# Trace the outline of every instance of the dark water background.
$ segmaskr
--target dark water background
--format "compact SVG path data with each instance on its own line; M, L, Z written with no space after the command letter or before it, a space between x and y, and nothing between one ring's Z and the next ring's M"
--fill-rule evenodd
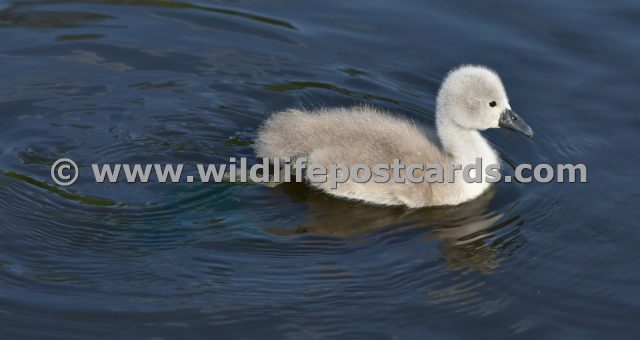
M43 337L67 339L77 337L340 338L603 338L636 338L640 332L640 191L637 183L640 77L640 4L636 1L339 1L224 1L98 0L94 1L0 1L0 338ZM74 159L87 175L90 163L219 163L231 156L254 157L251 145L257 127L271 112L291 107L370 103L433 125L435 93L444 74L459 63L486 63L502 75L514 107L537 132L533 141L503 130L486 133L503 157L517 163L586 163L589 184L501 184L486 196L457 208L416 210L374 208L327 198L294 184L278 188L236 184L95 184L89 175L67 189L53 185L48 172L53 161L64 156Z

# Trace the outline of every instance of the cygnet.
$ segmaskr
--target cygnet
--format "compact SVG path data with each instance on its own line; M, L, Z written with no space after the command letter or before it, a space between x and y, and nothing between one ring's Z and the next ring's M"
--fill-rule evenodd
M443 81L437 95L435 118L435 132L410 121L369 106L361 106L350 108L326 108L315 110L291 109L274 114L266 120L258 132L255 147L257 155L264 158L285 160L307 157L307 164L318 164L329 170L339 164L351 167L357 164L368 165L372 170L378 164L390 165L397 159L404 165L413 164L436 164L441 166L446 177L454 165L464 166L476 163L479 158L483 166L499 164L499 156L479 131L491 128L503 127L520 132L529 137L534 136L531 127L512 110L502 82L496 72L484 66L476 65L464 65L450 71ZM462 171L454 171L454 180L435 183L428 181L396 181L393 175L386 182L370 180L362 183L351 178L336 185L330 181L308 181L310 185L331 195L378 205L403 205L413 208L432 206L456 205L477 198L490 187L491 183L484 178L476 182L464 181ZM426 171L413 169L411 174L414 178L424 175Z

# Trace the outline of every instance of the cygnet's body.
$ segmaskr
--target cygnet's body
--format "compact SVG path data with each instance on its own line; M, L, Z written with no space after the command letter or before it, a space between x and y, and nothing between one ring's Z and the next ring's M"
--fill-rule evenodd
M350 167L356 164L367 164L372 170L376 164L391 164L397 158L404 164L440 164L444 170L445 178L453 164L460 165L475 164L478 157L482 160L482 166L500 163L497 154L478 130L502 126L532 135L530 127L511 110L502 82L495 72L483 66L464 66L451 71L443 82L437 97L436 120L436 134L418 126L411 122L371 107L324 109L316 111L289 110L272 115L260 129L256 142L257 156L273 159L293 159L297 157L307 157L309 164L321 164L327 169L336 164L343 164ZM392 178L386 183L376 183L372 180L365 183L357 183L352 178L332 189L330 182L309 182L315 187L332 195L382 205L405 205L413 208L429 206L456 205L473 199L481 195L490 185L483 177L479 183L469 183L463 180L461 171L456 171L455 182L431 183L426 181L397 183ZM417 177L425 175L423 171L417 170L412 173Z

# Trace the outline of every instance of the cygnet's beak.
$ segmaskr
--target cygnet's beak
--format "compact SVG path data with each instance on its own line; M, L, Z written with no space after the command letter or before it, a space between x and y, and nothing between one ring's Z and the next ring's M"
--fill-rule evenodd
M533 136L533 132L530 126L518 115L510 109L505 109L501 115L499 122L499 126L505 128L513 130L521 133L525 135L530 138L534 137Z

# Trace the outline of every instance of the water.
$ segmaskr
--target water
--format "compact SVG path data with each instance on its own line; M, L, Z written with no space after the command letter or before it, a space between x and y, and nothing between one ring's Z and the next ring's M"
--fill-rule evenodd
M0 329L4 337L84 338L88 337L345 338L600 338L611 334L624 339L638 336L640 316L639 189L634 177L640 164L637 151L640 59L640 6L634 1L538 1L529 4L494 1L306 1L120 1L0 1ZM435 94L443 76L453 65L482 62L496 69L504 78L513 108L531 124L537 135L532 141L506 130L486 133L503 157L514 163L586 163L589 184L500 184L480 199L458 207L410 211L400 208L375 208L334 200L296 184L275 188L235 184L95 184L88 175L69 188L53 186L48 167L62 155L74 159L87 172L91 163L219 163L231 156L254 158L251 143L258 125L272 112L286 108L349 105L363 102L383 107L432 126Z

